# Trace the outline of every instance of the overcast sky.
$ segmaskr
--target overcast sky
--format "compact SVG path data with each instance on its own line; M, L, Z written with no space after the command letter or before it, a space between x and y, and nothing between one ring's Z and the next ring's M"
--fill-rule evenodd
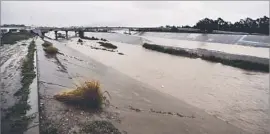
M228 21L234 22L247 17L256 18L264 16L269 16L269 1L201 1L136 1L77 1L79 2L71 1L37 1L39 2L31 1L1 1L1 24L18 24L50 26L145 26L184 25L193 25L200 19L207 17L213 19L220 17Z

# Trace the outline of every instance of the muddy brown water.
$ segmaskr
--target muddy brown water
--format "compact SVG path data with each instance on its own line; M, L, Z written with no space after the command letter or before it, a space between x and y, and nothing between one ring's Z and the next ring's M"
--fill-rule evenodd
M205 112L178 99L168 94L164 94L148 84L135 79L96 60L82 53L63 44L64 42L60 42L52 41L54 45L58 48L62 54L57 55L62 65L59 65L54 58L45 56L43 51L40 45L38 45L38 58L40 91L42 112L42 118L41 122L43 122L45 118L52 120L61 131L62 134L70 133L70 130L77 129L80 124L88 120L94 120L98 118L109 120L119 129L124 133L136 134L153 133L157 134L168 133L205 133L214 134L218 133L222 134L233 133L247 133L240 129L205 113ZM92 114L79 108L72 108L52 98L53 95L69 88L75 88L74 82L78 82L78 80L85 80L88 79L94 79L99 80L103 91L106 90L111 94L112 98L110 101L112 105L99 114ZM66 67L66 71L61 71L62 66ZM113 53L122 56L126 55L120 55L115 52Z
M246 71L232 67L222 65L222 64L203 61L199 59L192 59L174 56L146 50L140 46L116 42L111 42L118 46L118 51L124 53L124 55L119 55L116 53L100 51L91 49L86 45L99 46L95 43L90 41L85 41L84 45L76 45L77 38L72 41L63 42L72 48L77 50L86 55L135 79L148 84L154 87L160 91L174 96L192 105L202 109L208 113L250 132L257 133L268 133L269 117L267 111L269 107L269 73L263 73Z
M169 94L192 105L204 110L211 115L215 116L245 130L254 133L269 133L269 118L268 114L269 106L269 73L264 73L247 71L240 69L223 65L218 63L212 63L197 59L184 58L147 50L138 45L130 45L133 44L141 44L142 42L141 38L137 38L130 40L126 39L125 36L131 37L127 35L114 35L106 33L89 33L85 35L114 40L111 42L118 46L118 52L124 53L124 55L119 55L116 53L92 49L88 46L100 46L92 41L83 40L85 41L83 45L77 45L77 38L72 39L69 41L62 41L59 45L64 44L94 59L127 75L141 82L146 83L154 87L161 92ZM246 54L250 54L261 57L268 57L270 51L266 48L244 48L249 51L243 51L242 46L236 46L237 48L226 46L226 47L219 46L219 48L228 51L233 50L234 53ZM165 44L177 44L177 42L185 42L185 47L193 47L194 45L188 46L188 43L193 44L197 42L182 41L170 39L164 39L153 37L149 37L149 40L153 39L157 42L161 41ZM211 45L210 46L205 43L200 43L199 46L203 44L210 49L214 47L214 49L218 47Z

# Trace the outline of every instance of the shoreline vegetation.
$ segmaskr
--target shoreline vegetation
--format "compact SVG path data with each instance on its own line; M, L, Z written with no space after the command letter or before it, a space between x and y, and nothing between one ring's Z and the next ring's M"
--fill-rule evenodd
M117 49L117 46L113 45L112 43L104 42L96 42L100 44L100 46L102 46L106 48L113 49Z
M21 77L22 75L21 83L22 87L13 95L19 100L15 103L15 105L7 109L7 113L5 117L3 117L1 122L3 123L1 132L5 134L5 133L14 134L23 133L27 128L27 126L29 122L33 117L25 115L27 111L31 108L27 101L29 97L30 89L29 90L31 83L32 85L33 80L36 76L36 72L34 70L34 58L36 49L36 45L34 40L33 40L28 47L28 52L23 62L21 69Z
M200 58L207 61L221 63L221 64L239 68L247 70L258 71L265 72L269 72L269 66L265 64L255 63L250 61L238 60L223 59L212 55L201 55L197 53L188 50L182 49L177 49L173 47L170 47L153 44L145 43L142 46L147 49L148 49L164 53L180 56L192 58Z
M84 36L79 38L82 38L80 39L93 40L100 40L106 42L107 40L108 39L100 38L100 39L93 36L91 37ZM79 41L78 40L78 42L79 42Z
M238 21L234 23L232 23L228 21L226 21L221 18L220 17L215 20L209 19L210 18L205 18L200 20L193 26L186 25L184 26L171 26L167 25L154 28L139 28L133 31L144 32L177 32L198 33L203 33L224 34L246 34L265 35L269 35L269 17L265 16L263 16L263 17L255 19L249 18L241 19Z

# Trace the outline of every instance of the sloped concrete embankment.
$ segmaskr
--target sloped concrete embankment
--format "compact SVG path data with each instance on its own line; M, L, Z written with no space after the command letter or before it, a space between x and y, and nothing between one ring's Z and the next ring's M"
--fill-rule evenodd
M269 72L269 59L267 58L259 57L244 55L231 54L223 52L204 49L199 48L195 49L190 49L177 47L167 46L158 45L156 44L144 43L143 46L144 48L161 52L170 54L175 55L193 58L199 58L212 62L217 62L222 64L231 66L247 70L260 71L265 72Z
M2 115L1 124L2 130L1 128L1 133L16 134L21 133L30 134L34 133L37 134L39 133L38 120L38 111L37 107L38 105L37 92L36 69L35 70L36 65L35 61L36 57L34 37L30 39L19 42L13 46L10 46L9 53L4 55L7 56L12 55L7 60L3 61L1 68L2 73L5 78L1 83L3 90L1 90L1 96L4 98L1 98L1 111L3 111ZM15 51L12 51L18 47L22 49ZM22 42L24 45L20 46Z
M79 132L84 125L94 121L101 120L109 122L122 133L136 134L153 133L157 134L166 133L195 133L224 134L230 133L232 134L247 133L239 128L207 114L202 110L191 106L169 95L165 94L153 89L151 86L133 79L119 72L92 59L73 49L72 49L60 42L49 40L56 47L60 50L60 53L55 56L57 57L51 57L45 54L41 45L44 41L40 40L35 42L37 42L38 64L38 77L40 101L40 123L41 133L65 133ZM52 96L66 89L75 88L75 83L91 79L99 80L103 91L108 91L112 98L110 101L110 106L105 108L101 111L96 112L64 104L55 100ZM105 130L110 128L104 127Z
M236 44L245 46L258 47L270 48L269 42L270 40L269 36L259 35L246 35L226 34L207 34L191 33L193 34L187 33L177 33L151 32L147 32L145 33L141 33L142 36L151 36L164 38L182 40L191 41L195 41L213 43L231 44L230 45Z

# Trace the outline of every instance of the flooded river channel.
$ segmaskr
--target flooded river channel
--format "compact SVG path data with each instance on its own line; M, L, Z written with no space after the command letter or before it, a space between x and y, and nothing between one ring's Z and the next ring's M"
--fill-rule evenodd
M269 106L269 73L265 73L248 71L216 63L209 62L199 59L194 59L170 55L145 49L140 45L145 41L151 41L152 38L145 36L133 36L116 33L86 33L85 35L90 37L93 36L107 39L113 44L117 46L117 51L122 53L125 55L120 55L116 52L112 52L92 49L88 46L100 46L96 41L84 40L83 46L77 43L78 38L73 38L67 41L66 40L60 41L60 44L64 44L92 58L125 74L142 82L150 85L156 89L164 93L169 94L192 105L204 110L208 113L252 133L260 134L269 133L269 118L268 114ZM258 56L267 57L268 53L268 48L259 48ZM174 39L170 39L170 43L174 42ZM191 41L185 41L185 43L189 43ZM165 38L163 42L168 41ZM176 42L180 40L175 39Z

